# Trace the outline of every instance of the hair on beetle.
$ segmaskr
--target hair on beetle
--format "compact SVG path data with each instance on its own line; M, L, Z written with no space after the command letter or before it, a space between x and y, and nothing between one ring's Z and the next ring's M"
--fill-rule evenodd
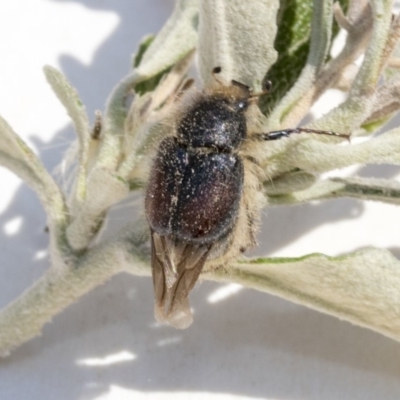
M221 67L215 67L212 72L216 84L208 91L195 91L181 97L173 119L173 128L168 136L161 141L154 159L145 195L145 210L151 233L151 260L155 299L155 317L160 322L167 322L177 328L187 328L193 320L188 299L189 294L204 268L215 268L228 262L255 245L255 238L264 201L262 190L263 173L258 164L257 155L254 151L254 142L278 139L302 132L349 137L331 132L297 128L265 133L255 133L249 125L248 109L251 103L270 89L271 83L267 80L261 93L255 93L245 84L232 80L227 86L216 75L221 72Z

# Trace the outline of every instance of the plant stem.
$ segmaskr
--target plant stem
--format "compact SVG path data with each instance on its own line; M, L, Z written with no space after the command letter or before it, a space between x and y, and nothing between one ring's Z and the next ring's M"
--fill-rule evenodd
M140 250L144 236L132 233L132 228L127 228L116 240L96 246L78 258L70 258L69 267L59 270L55 268L49 269L41 279L0 312L0 356L6 356L16 347L40 334L44 325L52 320L52 318L95 287L103 283L117 273L125 270L129 264L129 272L133 272L137 275L150 275L148 263L144 262L145 256Z

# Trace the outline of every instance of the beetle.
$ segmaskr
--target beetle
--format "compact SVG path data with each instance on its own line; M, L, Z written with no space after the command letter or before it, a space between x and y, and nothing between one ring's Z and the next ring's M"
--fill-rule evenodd
M264 200L262 188L263 173L254 154L254 143L261 140L277 140L295 133L307 132L347 137L333 132L297 128L277 131L262 134L252 132L248 123L248 112L250 104L269 90L267 81L264 92L254 94L248 86L234 80L227 86L216 77L222 68L216 67L213 71L216 85L210 90L191 92L181 98L173 119L174 123L171 134L161 141L152 165L145 195L145 211L151 234L151 259L153 282L155 294L155 317L160 322L167 322L177 328L187 328L193 320L188 299L188 295L198 279L206 263L214 268L224 264L256 244L255 237Z

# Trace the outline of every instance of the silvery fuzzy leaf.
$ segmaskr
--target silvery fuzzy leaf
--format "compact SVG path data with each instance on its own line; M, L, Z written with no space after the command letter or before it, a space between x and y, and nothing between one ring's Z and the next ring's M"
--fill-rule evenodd
M101 167L96 167L90 173L87 180L87 194L84 202L71 222L67 229L67 235L70 245L76 250L80 250L86 248L102 225L105 216L105 212L112 206L127 197L129 190L129 185L122 179L112 171Z
M50 219L49 223L65 221L65 210L66 206L60 189L38 158L26 144L12 129L4 119L0 116L0 164L6 167L22 179L35 191L49 215Z
M235 263L226 270L218 270L208 274L207 278L238 283L242 285L273 294L361 326L371 329L394 339L400 341L400 262L387 250L368 248L338 257L331 257L321 254L312 254L297 258L263 258Z
M159 74L175 64L193 50L196 46L198 15L198 0L178 0L174 12L163 28L141 56L138 66L117 85L112 92L107 102L104 118L103 141L98 159L102 166L113 169L117 167L121 145L120 139L124 136L124 126L128 111L126 104L127 97L135 85Z
M176 63L192 50L196 46L198 17L198 0L178 0L173 13L170 18L146 50L141 58L139 65L136 68L136 74L141 77L140 81L145 77L151 77Z
M276 169L282 172L297 168L312 173L323 173L338 168L342 168L353 165L374 164L384 164L390 163L400 165L400 130L397 128L375 138L371 138L362 143L340 146L330 143L325 143L316 140L304 138L291 145L286 147L287 152L281 157L276 157L268 167Z
M71 118L77 135L79 147L78 148L78 175L76 179L75 195L81 202L84 198L86 190L86 179L87 167L89 144L91 139L90 132L89 123L85 108L75 88L73 88L64 75L54 68L49 66L44 66L44 72L47 80L53 90Z
M261 90L263 78L270 67L276 60L277 53L273 46L277 29L276 24L276 17L279 6L279 0L255 0L246 2L238 0L203 0L200 4L199 47L199 71L204 84L207 88L215 83L212 74L213 67L222 67L221 77L228 83L233 79L245 84L257 91Z
M315 200L321 200L342 197L354 198L377 201L392 204L400 205L400 183L396 181L385 179L354 177L341 178L337 177L320 180L306 187L307 179L307 173L300 171L293 174L288 174L287 182L291 183L290 179L291 175L297 176L305 186L300 189L288 190L284 193L284 185L279 185L279 179L277 179L280 192L274 189L272 183L263 184L268 197L268 205L283 205L298 204Z

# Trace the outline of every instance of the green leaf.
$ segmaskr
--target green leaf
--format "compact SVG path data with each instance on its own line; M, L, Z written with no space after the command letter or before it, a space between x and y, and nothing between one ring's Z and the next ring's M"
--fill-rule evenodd
M139 66L142 60L144 54L148 48L154 40L155 36L153 35L146 35L139 44L138 49L133 59L133 67L136 68Z
M135 92L141 95L145 94L145 93L154 91L160 83L161 79L171 71L171 67L162 71L156 75L144 81L138 83L135 87Z
M268 114L290 89L296 81L302 70L306 62L310 44L311 23L312 15L312 0L282 0L279 12L278 30L275 41L274 46L278 53L278 58L276 62L266 74L265 79L272 81L272 88L269 94L260 99L259 106L264 113Z
M264 79L272 81L272 87L271 91L260 99L259 105L264 114L268 115L275 106L292 87L297 80L306 64L310 49L311 31L311 23L313 12L313 0L282 0L279 12L278 32L276 37L274 46L278 52L278 58L276 62L267 73ZM339 31L336 21L333 25L332 36L329 45L330 48ZM348 0L338 0L345 12L348 5Z
M135 92L141 95L145 94L146 92L150 92L154 90L158 85L163 77L165 75L172 69L170 67L160 72L154 76L148 79L138 83L135 87ZM134 64L133 62L134 68L138 68L142 60L144 54L148 48L154 40L155 36L151 35L147 35L149 36L144 37L142 41L139 45L139 49L134 57Z
M267 130L279 129L282 125L287 126L296 126L308 111L312 101L309 97L308 93L314 86L320 72L325 64L331 41L331 37L333 14L333 7L330 0L313 0L313 14L311 24L311 35L309 51L307 61L296 82L271 113L268 122ZM310 99L304 103L301 100Z

